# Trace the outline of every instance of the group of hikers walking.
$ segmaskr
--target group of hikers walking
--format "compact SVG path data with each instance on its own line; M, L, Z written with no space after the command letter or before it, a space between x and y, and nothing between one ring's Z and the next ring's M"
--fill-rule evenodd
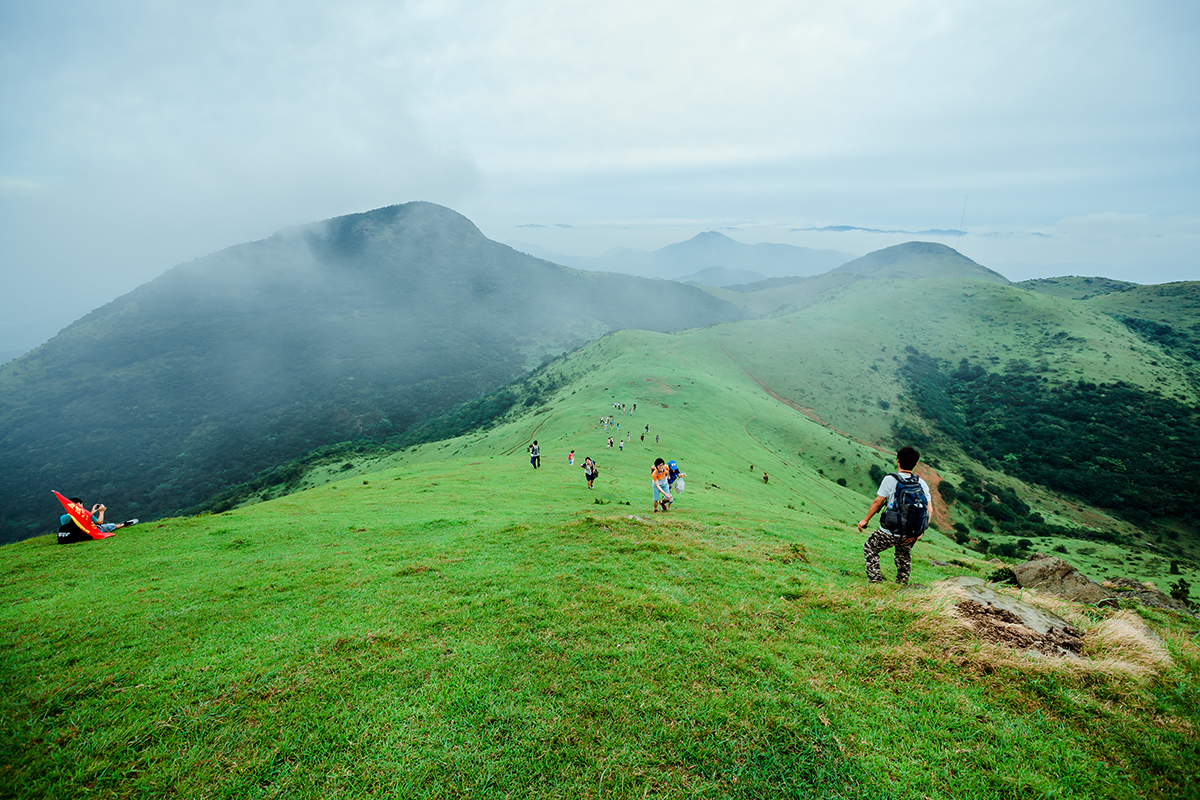
M880 565L880 553L893 548L897 584L907 584L911 571L911 549L927 528L931 519L932 499L929 487L925 480L912 473L920 458L920 452L910 446L900 448L896 455L896 472L886 475L881 481L874 498L857 528L860 533L868 527L872 518L881 511L878 528L868 537L863 546L865 573L870 584L877 584L884 580ZM677 462L659 457L654 460L651 474L652 512L668 512L675 500L675 493L683 491L686 474L680 471ZM582 466L588 489L593 489L600 468L591 457L585 457ZM531 462L534 468L540 467L539 445L535 440L530 447ZM575 450L568 453L568 465L575 466ZM611 418L601 418L607 430L614 425ZM765 485L770 481L765 471L761 477ZM615 408L625 411L621 404L614 404ZM610 449L614 439L610 437L607 443Z

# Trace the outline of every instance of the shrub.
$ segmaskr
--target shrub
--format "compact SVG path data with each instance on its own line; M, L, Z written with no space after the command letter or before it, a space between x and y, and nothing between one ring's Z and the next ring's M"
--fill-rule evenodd
M1067 548L1063 545L1059 544L1061 545L1054 546L1053 551L1058 553L1067 554L1068 552Z
M1177 582L1171 585L1171 597L1179 601L1189 608L1193 607L1190 597L1190 583L1181 577Z
M990 503L985 508L987 513L994 519L1001 522L1015 522L1017 517L1009 507L1003 503Z
M1022 550L1028 550L1033 547L1033 542L1031 540L1024 538L1020 538L1017 543L1017 547Z
M840 486L844 487L847 486L847 480L843 477L839 477L836 482Z
M978 531L986 533L994 531L994 526L991 521L984 517L977 517L973 522L973 527Z
M994 549L994 553L1001 557L1011 558L1016 557L1018 548L1016 544L1012 542L1005 542L997 545Z
M1016 584L1016 577L1014 571L1008 566L998 568L989 574L987 581L994 583L1003 583Z
M942 480L938 486L938 492L946 503L953 503L957 498L958 492L956 487L948 481Z
M956 530L954 538L957 544L962 545L966 545L970 540L970 535L963 526L963 530ZM955 524L959 526L959 523Z

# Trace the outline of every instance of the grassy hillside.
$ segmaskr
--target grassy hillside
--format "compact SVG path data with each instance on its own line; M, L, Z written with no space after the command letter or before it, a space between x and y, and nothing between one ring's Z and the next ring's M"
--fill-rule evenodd
M1200 282L1193 281L1132 287L1122 291L1089 297L1085 302L1090 307L1111 314L1149 343L1166 351L1173 357L1192 365L1192 386L1200 392Z
M1028 290L1069 299L1083 299L1116 292L1122 292L1135 288L1137 284L1100 277L1065 276L1065 277L1030 279L1016 284Z
M781 395L813 410L833 425L875 442L889 435L895 414L901 410L895 374L908 346L956 365L963 357L1000 370L1014 363L1063 380L1122 381L1194 403L1198 399L1189 377L1194 367L1147 341L1116 319L1082 304L1024 290L1010 285L964 279L931 279L922 281L884 280L858 282L827 291L785 315L715 327L700 335L732 352L744 367Z
M898 440L936 443L944 469L957 486L971 472L1017 493L1042 519L1084 525L1099 537L1113 535L1133 546L1122 557L1093 541L1069 547L1090 569L1107 570L1124 563L1155 578L1165 577L1169 559L1200 561L1200 537L1192 514L1178 512L1191 502L1186 486L1200 479L1194 455L1200 424L1196 412L1200 374L1183 338L1163 338L1103 304L1127 297L1145 317L1169 320L1180 330L1189 330L1196 313L1187 286L1147 287L1081 301L1028 291L1006 283L958 277L920 280L863 280L833 288L773 316L689 334L728 354L766 388L832 428L869 444L891 444ZM946 384L963 364L1005 390L955 401L963 406L949 413L930 404L930 394L916 392L906 369L915 357L926 359L942 373L929 379ZM1010 547L1030 534L1013 529L993 537L980 507L955 508L953 518L973 536ZM1092 402L1109 403L1102 420L1077 417L1080 409ZM856 473L838 462L824 465L830 475L855 481ZM1080 501L1085 496L1110 507L1107 511ZM971 426L945 424L954 419L971 419ZM1013 391L1021 380L1038 386ZM1130 478L1106 468L1128 469ZM1104 437L1091 445L1087 436Z
M1192 623L1164 612L1147 612L1173 660L1164 665L1113 639L1111 611L1064 609L1089 635L1089 661L1064 663L1013 653L972 638L927 591L864 587L860 537L852 527L869 501L865 480L841 488L820 464L885 465L887 456L839 435L765 393L736 359L715 356L710 338L629 332L610 336L545 368L568 380L541 405L531 405L488 432L409 449L283 498L224 513L137 526L103 542L62 548L47 536L5 547L0 602L0 673L6 759L0 781L5 796L327 797L377 794L411 797L1184 797L1198 792L1200 661ZM992 567L933 532L916 548L915 582L956 573L987 574ZM657 455L678 459L689 484L669 514L651 514L647 472ZM593 492L565 461L568 450L596 458L603 471ZM623 451L607 449L600 418L612 412L630 440ZM524 447L535 437L542 444L543 469L531 469ZM632 418L612 410L613 401L639 404Z
M0 543L44 531L47 519L39 504L53 484L69 494L109 501L119 496L129 515L145 518L186 510L261 471L323 445L348 440L387 441L458 403L495 389L542 362L610 330L630 327L664 331L738 319L742 312L692 287L628 276L580 272L526 256L486 238L465 217L430 203L409 203L281 232L263 241L240 245L178 267L75 323L41 348L0 368L0 458L5 465L5 490L0 500Z
M770 281L724 289L707 289L713 296L743 308L752 314L765 315L795 305L803 306L812 302L827 292L842 286L863 281L894 280L910 281L914 280L958 278L1007 284L1007 279L944 245L924 242L909 242L880 250L843 264L821 275L783 281Z

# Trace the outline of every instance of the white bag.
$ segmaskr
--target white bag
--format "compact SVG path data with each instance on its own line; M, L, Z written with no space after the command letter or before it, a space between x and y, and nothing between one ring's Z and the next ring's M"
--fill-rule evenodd
M675 491L679 493L683 493L685 488L684 479L680 478L676 480L674 485Z

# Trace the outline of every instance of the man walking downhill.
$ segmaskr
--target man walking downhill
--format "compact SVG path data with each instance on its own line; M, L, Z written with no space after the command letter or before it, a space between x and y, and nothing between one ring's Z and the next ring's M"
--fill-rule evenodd
M897 584L907 585L911 569L911 548L927 527L932 507L930 490L925 481L911 473L921 455L912 446L905 446L898 451L896 461L898 471L883 478L865 517L857 525L858 532L862 532L875 514L886 505L886 510L880 520L880 526L865 542L863 548L867 578L871 584L881 583L884 579L880 567L880 553L891 547L895 548L894 558Z

